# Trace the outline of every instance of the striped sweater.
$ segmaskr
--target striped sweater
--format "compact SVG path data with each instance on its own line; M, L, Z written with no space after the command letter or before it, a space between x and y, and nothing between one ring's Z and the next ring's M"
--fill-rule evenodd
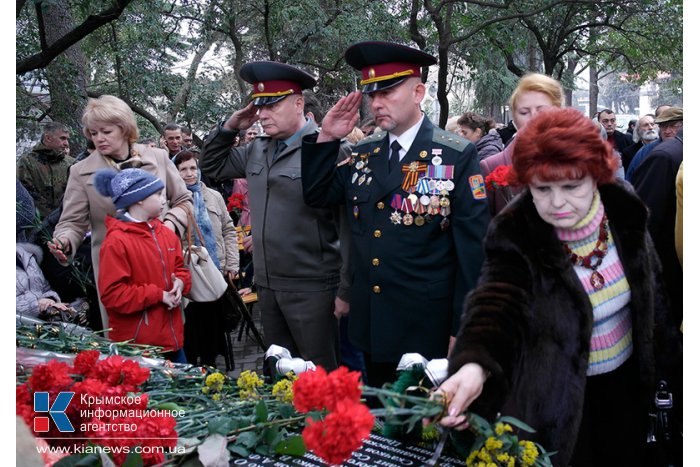
M630 289L611 234L608 233L608 250L597 270L606 280L601 290L595 290L589 281L593 270L574 264L574 269L591 302L593 311L593 325L587 376L597 375L613 371L625 362L631 355L633 350L631 313L629 308L630 300ZM605 213L598 191L596 193L589 213L571 229L556 229L557 234L560 240L566 243L572 252L580 256L586 256L594 249L599 235L599 229Z

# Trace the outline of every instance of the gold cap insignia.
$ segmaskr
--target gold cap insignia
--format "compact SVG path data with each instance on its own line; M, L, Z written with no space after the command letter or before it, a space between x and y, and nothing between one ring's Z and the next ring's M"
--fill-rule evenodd
M375 76L375 72L374 68L369 68L368 73L369 78L374 78Z
M262 83L258 83L258 90L261 92L265 91L264 90L264 84L261 82Z

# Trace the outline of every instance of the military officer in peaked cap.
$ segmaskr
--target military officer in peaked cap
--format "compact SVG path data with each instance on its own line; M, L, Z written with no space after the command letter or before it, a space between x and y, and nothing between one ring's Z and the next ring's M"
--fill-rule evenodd
M287 348L293 354L330 370L338 367L339 357L338 323L335 314L341 315L347 310L349 297L349 281L341 284L340 224L347 228L344 217L338 208L311 208L303 202L301 180L301 141L303 136L317 133L317 124L305 118L302 90L312 88L316 81L311 75L297 68L277 62L251 62L240 69L240 77L253 85L252 103L235 112L212 132L205 142L201 156L201 171L215 180L246 177L248 183L253 245L253 260L265 341L266 345L276 344ZM253 125L258 120L265 132L244 146L231 147L237 134Z
M360 141L352 150L350 157L339 165L335 163L340 138L349 132L357 120L362 94L356 91L343 98L328 112L318 135L305 136L302 151L302 174L305 202L316 207L345 204L352 232L353 278L349 318L350 340L364 351L370 385L378 385L394 379L396 367L403 353L417 352L429 359L446 357L457 331L464 297L476 283L483 259L482 244L489 218L484 181L480 171L475 146L466 140L434 126L419 108L426 89L421 80L421 67L436 64L435 58L419 50L396 44L380 42L363 42L351 46L344 55L349 65L362 72L362 93L368 96L376 123L383 131Z

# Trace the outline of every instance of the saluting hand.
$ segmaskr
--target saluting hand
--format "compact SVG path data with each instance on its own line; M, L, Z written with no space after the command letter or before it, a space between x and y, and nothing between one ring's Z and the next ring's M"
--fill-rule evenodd
M255 122L259 120L257 113L257 109L251 101L245 108L235 111L224 124L224 128L231 130L244 130L252 126Z
M359 91L355 91L340 99L329 111L323 120L317 142L325 142L334 140L338 140L346 136L355 126L359 118L359 109L362 99L362 95Z

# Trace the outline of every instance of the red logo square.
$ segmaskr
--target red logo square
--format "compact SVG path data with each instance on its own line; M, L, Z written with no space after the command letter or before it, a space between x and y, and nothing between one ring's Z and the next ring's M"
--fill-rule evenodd
M49 430L49 418L47 417L35 417L34 422L34 431L37 432L48 432Z

